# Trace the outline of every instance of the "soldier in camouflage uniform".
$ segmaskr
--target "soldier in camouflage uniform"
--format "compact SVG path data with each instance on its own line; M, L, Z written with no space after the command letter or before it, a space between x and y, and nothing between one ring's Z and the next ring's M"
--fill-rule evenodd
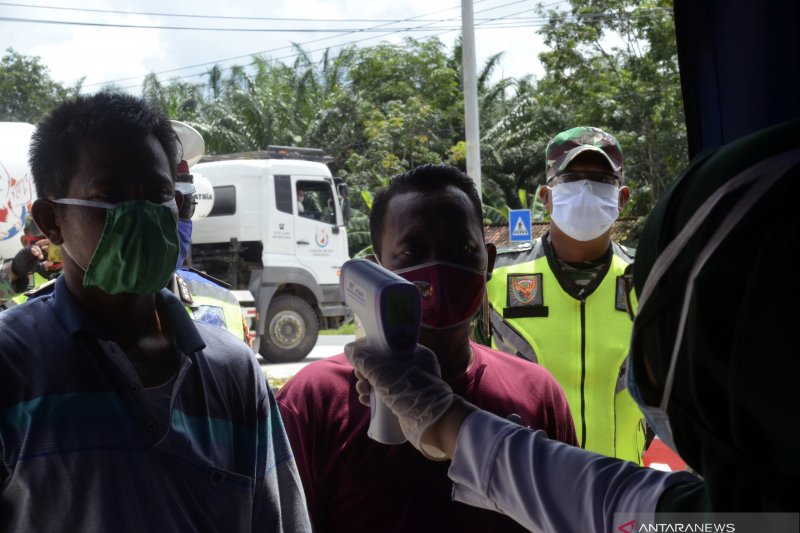
M541 364L551 372L564 389L573 415L580 445L592 451L641 463L645 445L645 432L642 415L626 389L625 373L632 322L627 310L625 276L632 259L632 252L610 239L611 226L629 199L629 189L623 185L623 156L617 139L596 127L578 127L559 133L546 147L546 185L541 188L540 197L551 218L549 231L539 240L500 251L492 278L487 285L492 336L491 346Z

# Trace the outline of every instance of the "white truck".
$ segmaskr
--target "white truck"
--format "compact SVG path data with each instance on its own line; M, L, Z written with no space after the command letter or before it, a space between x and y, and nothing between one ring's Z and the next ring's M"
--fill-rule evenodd
M352 312L341 299L338 287L341 266L349 259L346 227L350 214L347 185L332 177L321 150L271 146L268 150L221 156L206 156L191 170L208 178L213 186L213 207L207 217L194 223L190 265L229 283L234 290L248 289L254 298L256 311L251 331L254 335L254 350L271 362L289 362L303 360L315 345L320 329L334 329L351 320Z
M0 122L0 264L5 260L11 259L22 248L21 237L25 219L36 197L36 193L27 158L29 145L34 126L26 123L10 122Z

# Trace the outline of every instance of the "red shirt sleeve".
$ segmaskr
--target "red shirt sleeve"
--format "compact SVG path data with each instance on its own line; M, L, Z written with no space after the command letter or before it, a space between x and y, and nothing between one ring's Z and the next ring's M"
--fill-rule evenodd
M550 399L549 404L551 411L551 416L548 417L552 422L547 432L552 438L573 446L578 446L578 442L573 419L566 397L562 389L555 379L548 373L548 396Z
M320 495L321 488L315 475L316 471L312 458L321 456L313 451L318 447L317 437L321 434L315 428L305 396L303 383L298 383L296 379L291 379L277 392L276 399L297 466L304 490L310 518L315 527L320 523L319 511Z

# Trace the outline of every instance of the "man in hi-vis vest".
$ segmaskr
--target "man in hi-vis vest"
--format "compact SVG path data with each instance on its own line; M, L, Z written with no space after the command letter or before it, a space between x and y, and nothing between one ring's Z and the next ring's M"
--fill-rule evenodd
M632 322L627 310L630 291L626 291L626 269L632 261L632 252L611 240L611 227L630 197L630 190L623 185L623 156L616 138L600 129L589 127L577 127L561 133L551 140L546 149L546 185L541 188L540 196L551 219L549 230L543 237L529 244L515 246L498 255L495 271L487 286L494 347L539 363L550 371L563 388L573 415L579 444L584 448L641 464L645 445L643 416L626 389L626 368ZM630 305L635 306L635 298L630 294Z

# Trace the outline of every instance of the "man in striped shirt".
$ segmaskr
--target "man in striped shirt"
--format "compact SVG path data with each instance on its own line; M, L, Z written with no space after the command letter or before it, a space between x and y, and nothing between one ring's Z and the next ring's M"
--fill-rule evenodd
M254 355L240 339L220 328L193 321L177 298L163 288L176 269L178 246L175 186L177 146L171 123L140 100L127 95L103 93L64 102L39 123L31 146L31 166L39 197L32 209L37 224L51 242L61 246L64 268L53 292L0 314L0 531L152 532L157 531L310 531L310 526L298 475L277 407Z

